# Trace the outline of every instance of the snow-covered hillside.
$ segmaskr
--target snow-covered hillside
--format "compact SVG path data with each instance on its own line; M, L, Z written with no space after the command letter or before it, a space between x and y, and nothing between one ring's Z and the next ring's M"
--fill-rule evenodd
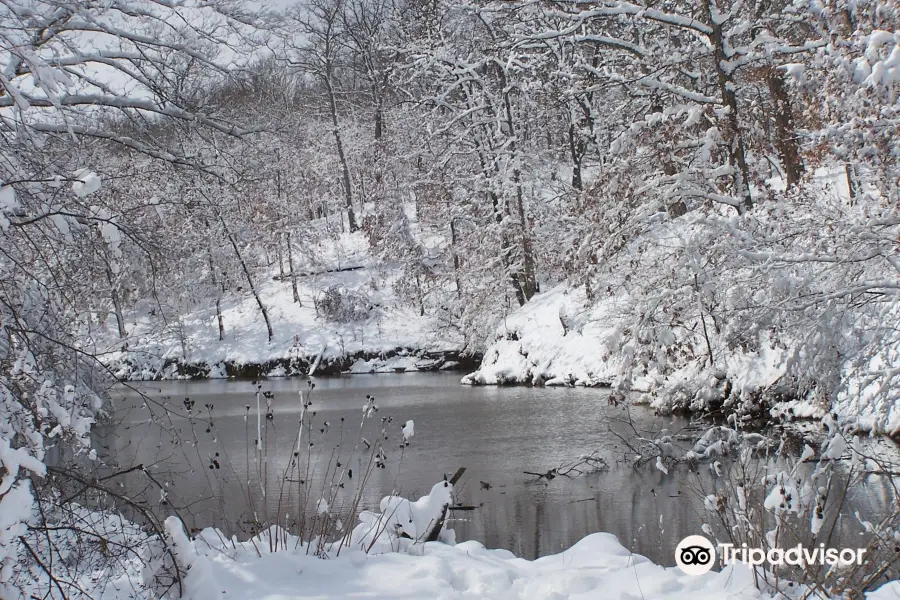
M290 278L270 269L265 280L257 283L259 295L268 312L274 334L271 343L255 297L246 289L226 297L220 304L225 338L220 341L216 310L211 298L188 306L182 315L169 313L161 318L153 300L141 300L128 315L128 338L118 340L111 324L99 336L104 361L112 367L118 377L126 379L152 379L185 376L201 377L252 376L281 376L310 372L389 372L457 367L463 344L457 331L444 327L434 316L422 315L409 303L398 298L394 288L399 272L395 265L379 263L372 258L362 233L336 236L306 252L311 259L295 265L300 302L294 301ZM322 305L329 293L342 304L329 310Z

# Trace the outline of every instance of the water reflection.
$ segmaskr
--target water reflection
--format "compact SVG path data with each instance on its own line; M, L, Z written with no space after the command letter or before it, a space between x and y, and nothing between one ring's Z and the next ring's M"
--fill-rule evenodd
M217 526L226 531L246 536L254 519L288 513L294 521L304 512L309 514L327 486L324 467L342 460L342 466L353 468L357 476L339 495L336 510L349 503L365 464L344 465L359 436L374 440L382 427L381 419L392 417L386 442L387 469L375 469L364 491L363 507L376 508L381 497L395 489L413 498L428 491L442 477L462 466L468 468L457 494L460 503L477 507L475 511L453 512L452 526L458 539L477 539L489 547L510 549L516 555L531 558L561 552L587 534L600 531L616 534L623 545L658 562L673 565L674 546L686 535L701 533L700 526L710 518L703 508L702 494L722 484L704 465L693 472L686 464L666 474L649 467L639 470L615 464L607 472L538 482L522 471L542 472L585 453L601 448L611 462L626 451L610 430L620 428L625 408L607 406L605 391L584 389L472 388L458 385L458 374L403 374L317 379L312 408L312 429L304 433L303 468L284 489L281 476L289 468L297 438L297 424L301 411L299 391L307 382L296 379L264 381L263 389L271 391L273 420L258 425L264 433L265 470L258 464L254 450L257 437L256 400L251 382L156 382L139 386L148 399L129 392L118 403L113 424L97 428L96 441L120 466L142 463L154 481L137 472L123 478L125 487L135 497L143 497L161 513L177 511L188 527ZM886 481L878 477L853 492L854 505L876 514L895 502ZM637 428L651 432L666 428L675 433L692 425L685 419L656 417L649 410L631 409ZM373 394L381 410L358 433L366 394ZM401 450L400 424L414 419L416 432L409 447ZM163 405L185 415L185 397L202 415L191 420L165 413ZM166 502L161 504L157 481L167 490ZM310 473L304 463L310 457Z

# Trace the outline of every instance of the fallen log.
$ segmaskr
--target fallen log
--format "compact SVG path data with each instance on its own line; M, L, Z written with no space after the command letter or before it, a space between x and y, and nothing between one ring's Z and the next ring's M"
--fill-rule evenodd
M557 469L549 469L546 473L539 473L528 471L524 471L525 474L531 475L539 479L544 478L548 480L548 481L554 479L557 475Z
M423 541L428 542L438 541L439 536L444 524L450 508L450 504L445 504L441 515L433 525L426 535ZM454 486L461 478L466 471L466 467L460 467L450 479L449 483Z

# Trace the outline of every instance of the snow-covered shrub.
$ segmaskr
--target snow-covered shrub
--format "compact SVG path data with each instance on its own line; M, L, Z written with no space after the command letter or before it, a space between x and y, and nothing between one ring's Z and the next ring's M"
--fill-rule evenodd
M344 285L337 284L327 288L315 300L316 311L326 319L342 323L348 323L365 320L370 314L372 306L369 300L364 293L347 289Z
M14 314L7 303L0 311L3 321L19 324L0 339L0 472L0 593L3 597L14 597L11 585L22 564L35 563L20 543L30 526L41 521L37 503L43 508L52 507L56 487L47 480L47 447L52 444L81 459L86 458L90 450L90 427L102 413L102 401L96 394L104 380L94 365L63 350L58 342L66 334L57 329L58 305L25 280L21 286L5 286L4 293L18 295L21 309Z
M20 561L12 576L4 581L8 591L15 590L27 597L63 597L77 599L99 598L112 589L129 589L136 598L144 598L148 588L142 585L141 573L146 567L147 550L159 539L107 507L91 509L72 502L63 506L46 503L26 519L28 523L19 543L26 548L20 555ZM178 592L177 582L170 580L173 584L165 590L174 595ZM52 577L41 565L52 566ZM19 598L11 592L3 598Z
M783 442L771 451L745 447L734 461L716 462L714 488L698 487L697 491L704 499L708 519L702 530L719 542L733 544L736 548L785 549L801 546L813 550L824 547L865 548L863 563L835 567L819 564L757 568L757 587L777 586L779 581L792 581L811 590L814 596L835 597L874 589L900 575L900 560L896 554L900 541L900 512L897 488L886 481L887 510L879 511L877 523L856 512L850 513L846 504L854 488L896 467L864 449L858 438L848 436L849 429L840 430L832 420L825 419L829 432L816 449L805 442L799 456Z

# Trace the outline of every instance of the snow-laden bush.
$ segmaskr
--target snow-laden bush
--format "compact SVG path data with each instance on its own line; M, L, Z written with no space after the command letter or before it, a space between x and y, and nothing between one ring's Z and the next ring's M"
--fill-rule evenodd
M350 323L364 320L369 316L372 306L368 298L361 292L350 290L340 284L336 284L327 288L315 300L316 312L328 320L343 323Z
M773 449L762 452L749 446L739 452L737 460L717 463L712 470L716 477L712 488L697 484L695 491L703 498L707 517L702 531L720 543L733 544L736 548L789 549L801 544L806 549L834 548L836 539L841 539L843 548L864 548L863 562L833 566L812 563L802 566L781 565L755 569L754 578L758 590L766 587L787 590L801 584L810 590L804 597L842 597L873 589L900 576L900 557L896 554L900 540L900 511L896 502L899 490L887 480L887 506L874 517L847 510L847 502L854 488L893 470L895 466L869 450L846 428L841 430L831 418L825 418L828 433L815 448L805 443L799 456L788 450L784 441Z
M42 309L53 304L27 285L21 287L23 310L14 316L0 308L0 316L9 323L20 323L18 327L7 329L9 334L0 338L0 417L0 544L0 597L14 597L14 581L19 577L21 561L32 562L24 541L31 525L42 524L38 507L48 511L54 504L55 486L47 480L47 447L54 445L75 457L86 458L90 450L90 428L101 411L103 402L92 391L102 380L93 365L66 352L47 333L57 337L61 332L45 326L53 326L53 313ZM35 330L29 333L21 326L33 322Z
M869 375L871 382L889 383L894 373L878 369L871 361L896 345L896 272L889 259L894 238L900 231L894 209L854 206L825 192L820 198L763 205L742 217L695 214L681 223L657 227L638 239L629 258L639 275L626 286L638 310L618 312L623 320L623 378L647 382L657 390L655 404L661 408L678 406L676 391L687 381L685 408L706 409L723 405L742 411L755 412L779 399L798 398L828 410L841 399L853 394L859 377ZM871 387L868 400L891 406L894 401L892 386L882 385L878 401ZM894 430L900 423L883 419L874 423L876 430ZM711 395L704 386L708 380L721 390ZM727 390L720 384L727 378Z

